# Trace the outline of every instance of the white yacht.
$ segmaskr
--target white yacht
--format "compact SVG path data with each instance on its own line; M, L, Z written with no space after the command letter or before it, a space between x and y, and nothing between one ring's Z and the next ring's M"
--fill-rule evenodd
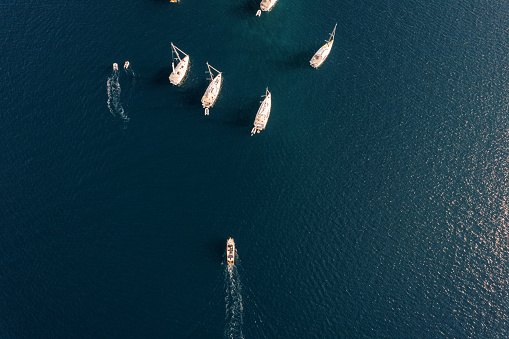
M251 136L252 136L256 133L260 133L260 131L265 129L267 123L270 115L271 107L271 94L268 90L268 87L266 90L265 99L262 101L258 111L255 118L254 125L254 126L251 132Z
M277 0L262 0L260 4L260 10L257 11L256 16L260 16L261 15L261 11L270 11L274 6Z
M337 25L338 24L336 24L332 33L330 33L330 38L326 42L314 55L310 61L310 65L315 68L317 68L322 65L322 64L328 56L331 50L334 40L335 32Z
M213 106L217 98L221 88L222 80L222 73L208 64L207 61L208 72L211 78L210 79L211 81L204 94L201 100L202 105L205 110L205 115L209 115L209 108ZM212 70L213 70L218 74L214 77Z
M189 63L189 56L181 50L171 43L172 49L172 72L169 77L170 82L174 85L179 85L184 77L187 71ZM174 65L175 60L179 61L176 67ZM184 56L183 58L180 57L179 50ZM173 53L175 53L176 57L173 57Z

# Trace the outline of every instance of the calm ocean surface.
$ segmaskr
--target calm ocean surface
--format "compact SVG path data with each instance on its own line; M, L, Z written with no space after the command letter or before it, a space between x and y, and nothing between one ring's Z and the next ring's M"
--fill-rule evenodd
M383 1L279 0L272 12L255 17L259 0L183 0L179 5L163 1L4 1L0 6L0 338L509 338L509 1ZM220 97L207 118L199 101L206 87L206 62L223 72L224 80ZM170 41L190 55L190 69L183 85L175 88L167 81L171 68ZM266 87L272 92L272 112L266 130L250 138L253 120ZM338 22L334 49L322 67L315 71L307 63ZM236 267L225 266L225 243L231 235L237 244ZM116 78L112 71L113 61L121 68ZM121 69L127 59L133 72Z

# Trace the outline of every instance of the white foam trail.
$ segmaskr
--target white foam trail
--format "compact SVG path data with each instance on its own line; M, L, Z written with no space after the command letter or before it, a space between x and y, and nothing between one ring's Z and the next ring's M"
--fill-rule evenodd
M135 77L135 73L131 66L132 65L128 66L130 67L124 68L125 71L128 75L133 77L133 78Z
M124 68L125 71L129 78L131 78L130 94L129 97L131 97L134 92L136 79L136 75L131 65L127 68Z
M114 69L110 77L108 77L107 84L107 91L108 97L107 104L110 111L114 116L118 116L126 122L129 120L124 110L120 101L121 89L119 81L119 71Z
M226 309L226 326L224 334L224 338L244 338L242 330L243 326L243 311L242 290L242 286L237 268L233 265L226 265L225 275L226 289L226 295L225 299Z

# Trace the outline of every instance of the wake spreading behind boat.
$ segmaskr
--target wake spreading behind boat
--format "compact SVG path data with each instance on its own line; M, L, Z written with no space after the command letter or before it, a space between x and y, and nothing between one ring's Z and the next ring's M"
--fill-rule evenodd
M201 100L202 105L205 110L205 115L209 115L209 108L213 106L217 98L221 88L222 78L222 73L208 64L207 61L208 72L211 77L210 79L211 81L204 94ZM212 70L216 71L218 73L214 78Z
M172 72L169 77L170 82L174 85L179 85L184 77L187 71L189 63L189 56L182 51L171 43L172 48ZM184 58L181 58L178 51L185 55ZM179 61L175 68L174 64L175 59ZM173 57L174 52L177 57Z
M322 64L328 56L331 50L334 40L335 32L337 24L336 24L332 33L330 33L330 38L326 42L315 54L310 61L310 65L315 68L317 68L322 65Z
M260 4L260 6L261 10L258 10L256 14L256 16L261 16L261 11L270 11L274 6L277 0L262 0Z
M117 63L113 63L113 70L118 70L118 64Z
M229 238L227 242L226 250L227 252L227 262L229 265L233 265L234 264L235 250L235 244L233 239L231 238Z
M262 102L256 115L254 123L254 126L251 132L251 136L252 136L256 133L260 133L260 131L265 129L267 123L270 115L271 105L271 94L268 90L268 87L266 90L265 98Z

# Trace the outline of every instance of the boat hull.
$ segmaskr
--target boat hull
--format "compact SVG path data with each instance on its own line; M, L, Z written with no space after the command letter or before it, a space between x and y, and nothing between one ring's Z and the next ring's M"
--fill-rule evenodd
M218 96L221 88L222 80L222 76L220 72L213 80L209 85L203 96L201 100L202 106L204 108L208 108L212 107L217 99Z
M265 98L261 104L255 118L254 125L254 126L251 132L251 135L258 133L266 128L267 123L270 116L271 106L271 94L267 89Z
M170 75L169 78L170 82L174 85L179 85L186 74L188 68L189 62L189 56L186 55L178 64Z
M260 2L260 7L262 11L270 11L274 6L277 0L264 0Z
M332 40L321 47L315 54L310 61L310 65L315 68L317 68L322 65L330 53L333 44Z

